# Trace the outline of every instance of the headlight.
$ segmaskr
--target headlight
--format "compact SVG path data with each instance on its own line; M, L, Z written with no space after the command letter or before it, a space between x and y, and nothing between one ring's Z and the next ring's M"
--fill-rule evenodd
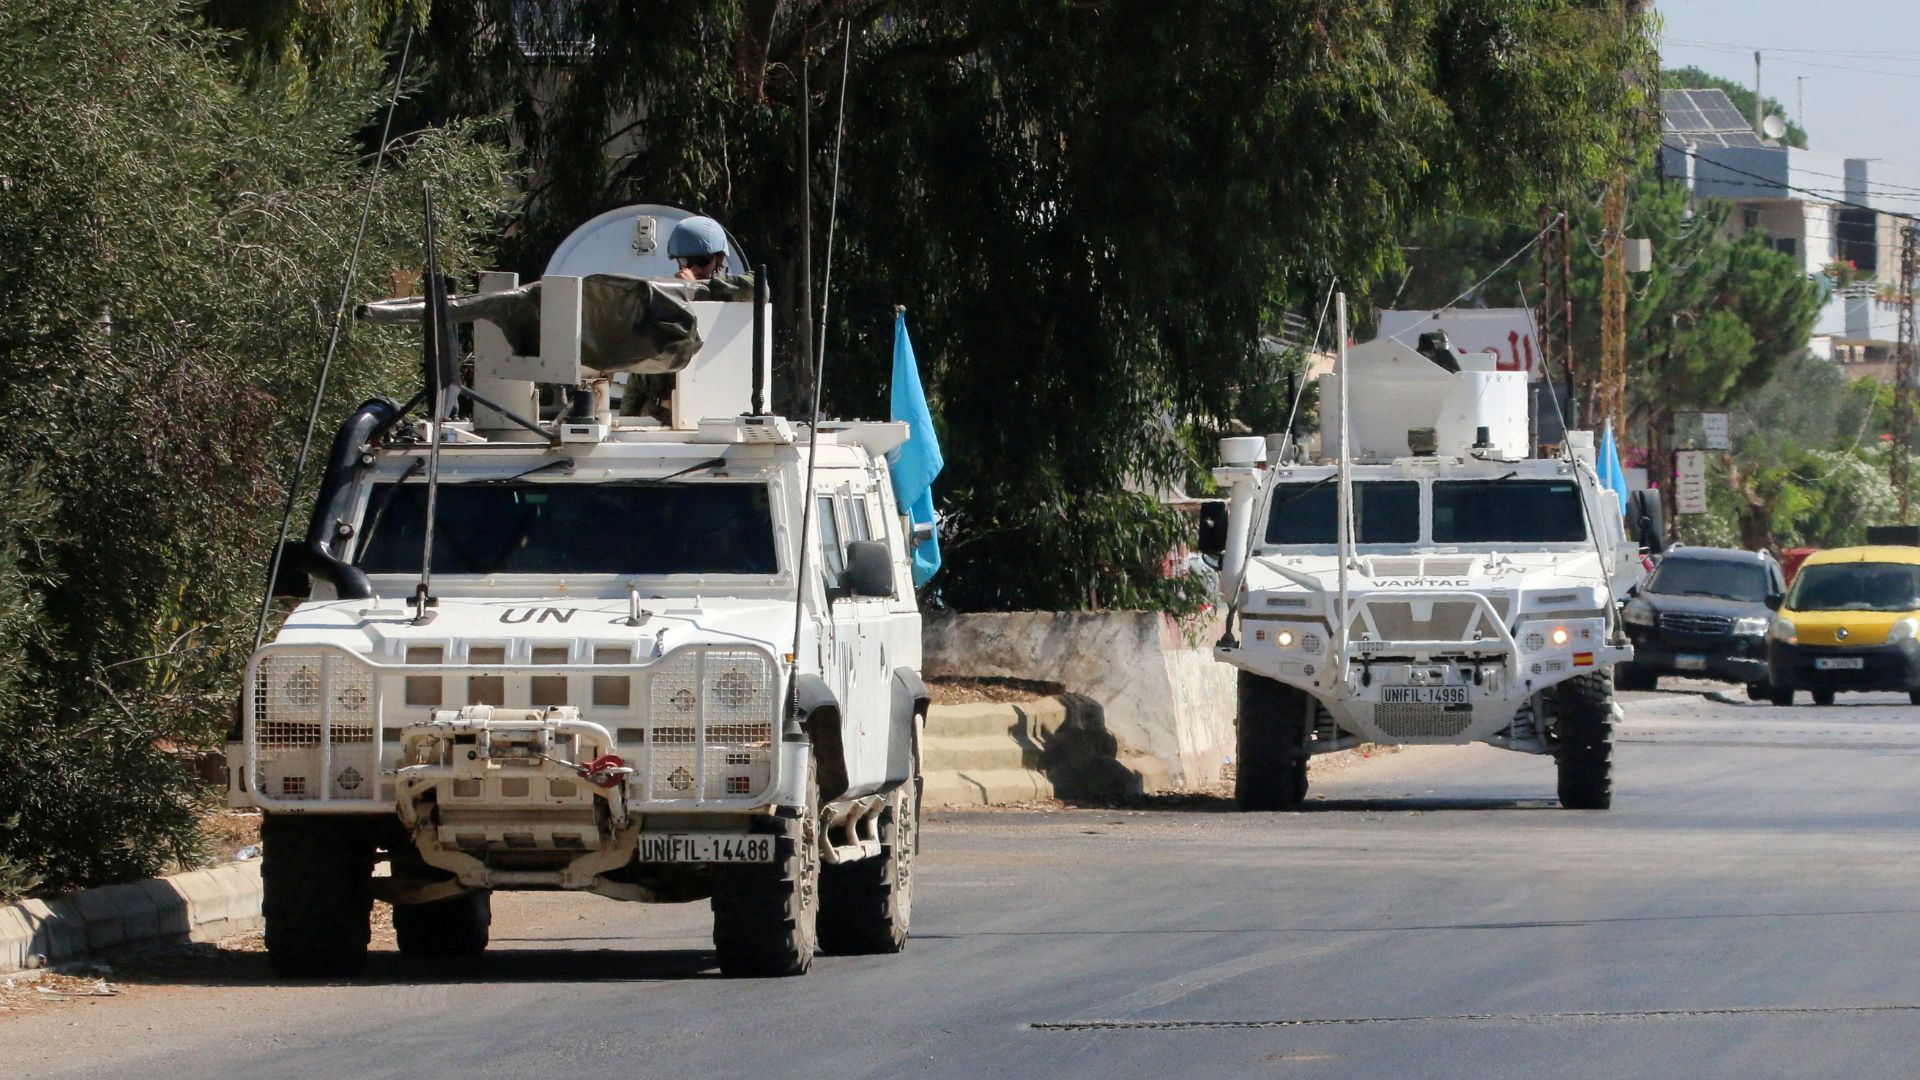
M1755 616L1734 619L1733 632L1736 636L1757 636L1767 633L1772 618Z
M1636 601L1627 605L1622 614L1624 621L1630 624L1645 626L1654 626L1658 619L1651 607Z
M1886 641L1890 644L1913 640L1920 635L1920 621L1912 617L1907 617L1896 621L1889 629Z
M1770 635L1773 640L1789 644L1798 644L1796 627L1791 621L1783 617L1776 616L1771 623Z

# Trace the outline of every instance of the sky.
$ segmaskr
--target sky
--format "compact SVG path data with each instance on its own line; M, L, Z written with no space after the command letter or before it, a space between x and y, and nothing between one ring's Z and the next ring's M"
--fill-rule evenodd
M1920 167L1920 0L1656 0L1655 6L1665 25L1661 31L1663 67L1692 66L1751 87L1755 77L1753 52L1761 51L1762 94L1777 99L1807 132L1810 150L1846 157L1876 158Z

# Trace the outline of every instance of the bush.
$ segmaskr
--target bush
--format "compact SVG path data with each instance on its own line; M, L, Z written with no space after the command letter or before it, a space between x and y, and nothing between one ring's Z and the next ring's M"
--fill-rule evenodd
M224 730L251 638L263 567L367 185L370 156L358 141L386 95L380 56L343 57L328 76L240 79L189 9L168 0L89 0L68 4L0 5L0 94L9 114L0 131L0 287L0 515L0 804L11 816L0 836L0 884L15 889L36 876L54 890L150 874L195 855L202 793L179 752L214 745ZM441 224L444 265L457 271L476 265L479 236L494 232L505 186L497 154L459 128L399 139L380 187L358 277L377 296L393 272L418 264L420 182L431 180L439 205L473 212ZM358 395L411 382L409 347L361 336L340 352L325 415L336 416Z

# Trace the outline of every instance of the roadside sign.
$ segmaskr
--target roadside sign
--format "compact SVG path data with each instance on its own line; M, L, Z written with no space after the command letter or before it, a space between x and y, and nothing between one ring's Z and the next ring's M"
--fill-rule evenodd
M1681 514L1699 514L1708 512L1707 479L1707 452L1700 450L1683 450L1675 452L1676 489L1676 511Z
M1723 412L1707 412L1686 411L1675 413L1672 433L1673 445L1678 448L1726 451L1731 449L1730 426L1730 414Z

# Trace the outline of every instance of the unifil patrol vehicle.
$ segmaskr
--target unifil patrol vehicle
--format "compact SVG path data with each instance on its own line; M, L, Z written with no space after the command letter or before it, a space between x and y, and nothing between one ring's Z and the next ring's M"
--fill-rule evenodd
M1499 371L1493 355L1457 353L1437 334L1410 346L1388 338L1357 347L1321 380L1322 453L1302 461L1285 438L1227 437L1215 477L1230 493L1224 511L1203 522L1203 548L1222 554L1222 596L1236 617L1215 656L1239 669L1234 794L1244 810L1291 809L1307 795L1308 757L1360 745L1481 743L1555 758L1562 806L1601 809L1611 803L1612 665L1632 656L1617 620L1616 600L1643 572L1638 550L1625 536L1617 497L1597 479L1590 433L1570 433L1562 456L1536 457L1529 429L1525 372Z
M563 241L538 282L484 273L476 294L448 299L429 263L427 297L364 306L363 321L424 325L426 390L406 405L371 399L338 428L306 536L282 546L276 592L311 592L248 664L237 737L228 747L232 803L263 810L265 939L273 971L285 975L347 974L365 962L372 899L391 901L400 952L451 957L485 949L494 890L578 890L641 903L711 900L718 965L727 974L801 974L817 950L874 954L902 949L910 924L925 692L910 562L914 537L891 488L887 455L910 436L904 422L793 422L766 411L771 349L765 272L675 280L676 265L747 267L717 222L658 205L602 214ZM471 379L462 381L455 325L471 325Z

